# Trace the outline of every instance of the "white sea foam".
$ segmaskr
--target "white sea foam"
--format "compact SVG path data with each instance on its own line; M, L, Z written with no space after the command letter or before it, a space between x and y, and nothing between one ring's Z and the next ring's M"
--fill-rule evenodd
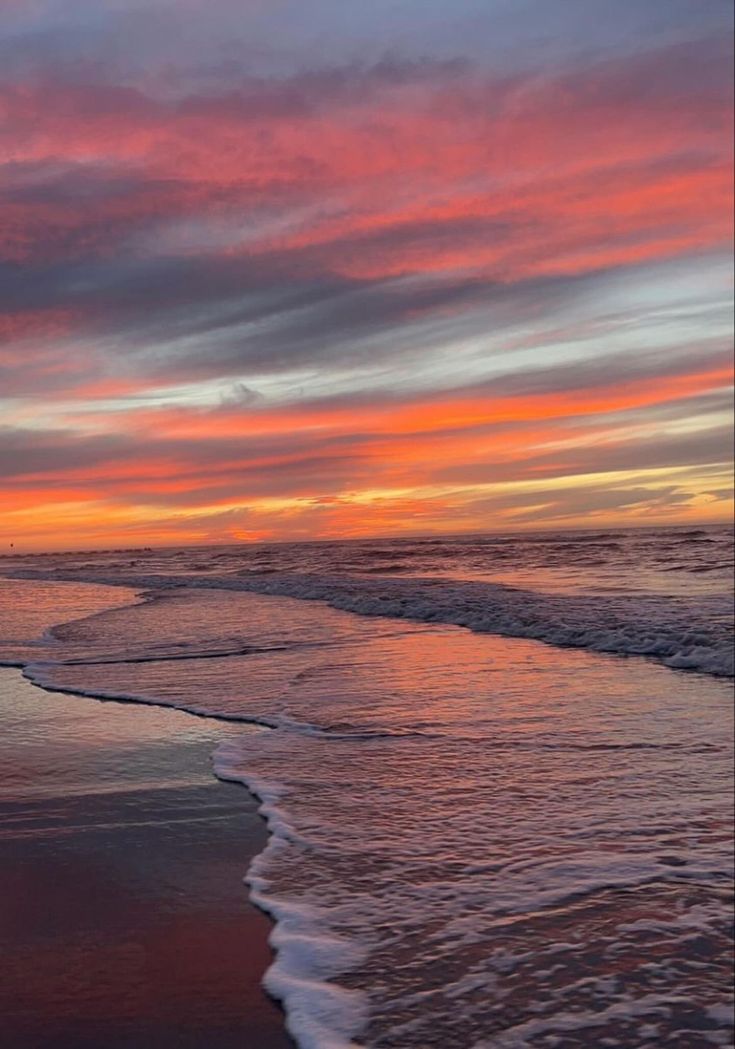
M279 804L285 792L284 785L247 774L239 768L240 753L237 747L223 742L215 753L214 766L219 779L243 783L261 802L259 811L266 820L271 837L265 851L253 862L246 878L253 902L277 922L269 940L277 955L264 977L264 985L270 994L282 1003L287 1017L287 1028L302 1049L362 1049L354 1037L365 1027L368 1008L367 995L358 991L345 989L329 981L340 973L353 968L363 960L365 951L354 941L325 933L329 916L313 905L295 903L272 892L268 870L278 863L279 853L291 843L307 844L291 824L285 811Z

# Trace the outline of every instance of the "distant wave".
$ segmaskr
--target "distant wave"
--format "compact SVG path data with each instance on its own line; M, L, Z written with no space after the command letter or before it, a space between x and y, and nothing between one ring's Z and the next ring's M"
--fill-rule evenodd
M654 658L672 669L697 671L716 676L734 676L731 609L723 600L699 598L693 603L680 599L649 596L611 595L603 596L551 595L490 583L425 578L378 578L370 576L248 572L246 576L139 575L131 572L113 576L98 570L94 573L54 571L51 578L141 587L146 589L182 587L245 590L262 594L325 602L332 607L361 615L392 617L430 623L443 623L465 627L474 631L535 640L556 646L588 649L596 652ZM18 578L49 578L50 572L29 570L13 574Z

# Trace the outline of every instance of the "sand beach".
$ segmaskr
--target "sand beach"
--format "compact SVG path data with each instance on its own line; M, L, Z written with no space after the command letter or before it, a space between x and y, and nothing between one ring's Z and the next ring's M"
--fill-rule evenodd
M238 1049L286 1049L291 1043L283 1030L282 1014L261 990L260 979L271 958L267 940L271 922L250 905L242 879L251 857L263 848L266 831L246 790L216 781L211 770L211 753L228 728L176 711L44 692L23 679L18 670L0 669L0 862L4 885L0 900L0 1043L10 1049Z

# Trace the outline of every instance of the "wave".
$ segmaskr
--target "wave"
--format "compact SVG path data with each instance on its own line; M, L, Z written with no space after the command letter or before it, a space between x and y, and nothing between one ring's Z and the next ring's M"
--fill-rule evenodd
M559 647L585 648L600 653L653 658L671 668L728 677L735 673L732 639L732 609L729 601L716 596L691 602L673 598L621 595L594 596L550 595L489 582L460 582L435 578L382 578L348 575L322 575L288 572L219 576L154 575L56 572L52 578L152 589L197 588L250 591L261 594L324 602L332 607L365 616L379 616L461 626L477 632L536 640ZM14 573L14 578L48 578L48 574L30 570Z

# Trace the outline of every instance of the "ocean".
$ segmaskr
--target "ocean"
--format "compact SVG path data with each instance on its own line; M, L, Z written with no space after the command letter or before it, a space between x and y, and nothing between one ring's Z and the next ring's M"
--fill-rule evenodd
M275 956L264 985L284 1006L288 1028L300 1048L483 1049L731 1045L732 725L732 529L711 527L441 537L12 556L0 559L0 663L22 667L29 681L57 692L172 706L203 716L266 726L271 732L231 731L212 756L218 777L243 783L259 798L271 837L246 874L252 900L273 917ZM39 630L51 599L65 612L55 627Z

